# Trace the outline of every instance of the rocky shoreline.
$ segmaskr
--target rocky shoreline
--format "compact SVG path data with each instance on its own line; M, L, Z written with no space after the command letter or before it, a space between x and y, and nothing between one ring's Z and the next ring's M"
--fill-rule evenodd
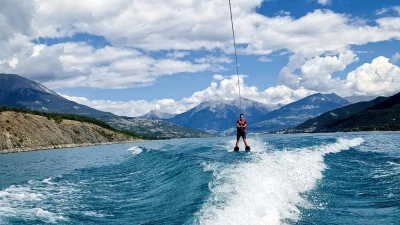
M21 152L36 151L45 150L49 150L67 148L84 147L89 146L108 145L116 144L129 143L141 141L143 140L135 140L135 141L115 142L96 143L92 143L72 144L64 144L56 145L44 146L40 146L36 148L22 148L4 149L0 149L0 154L16 153Z
M94 124L69 120L64 120L59 123L41 116L9 111L0 113L0 153L7 153L31 151L50 149L67 148L88 146L120 143L142 141L142 140L129 135L112 131Z

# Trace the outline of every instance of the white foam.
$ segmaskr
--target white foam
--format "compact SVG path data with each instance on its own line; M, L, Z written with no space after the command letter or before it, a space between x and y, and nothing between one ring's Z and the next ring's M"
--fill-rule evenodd
M201 163L202 168L203 166L203 171L214 171L216 168L215 164L210 163L206 162L202 162L204 163Z
M52 178L47 178L42 181L43 182L48 183L49 184L53 182L51 182Z
M345 139L340 139L335 143L322 146L318 146L288 151L270 151L266 152L258 151L260 153L247 155L252 160L249 162L244 162L234 165L222 165L214 164L215 168L213 173L214 179L208 184L212 194L196 215L196 222L200 224L221 224L225 225L232 224L283 224L290 221L298 221L301 217L300 207L310 208L319 206L312 206L306 199L304 194L316 187L318 180L322 179L323 175L322 173L326 168L324 161L324 154L339 152L356 146L362 143L362 139L357 138L349 140Z
M135 155L139 154L143 151L141 147L137 146L134 146L132 147L126 151L131 151L133 155Z
M105 216L105 215L97 213L98 212L90 211L85 211L84 210L83 215L92 217L96 217L101 218Z
M321 148L321 151L326 154L331 153L335 153L340 152L340 151L349 149L349 148L361 145L364 141L363 138L346 139L342 138L338 138L338 141L335 143L326 145Z
M43 199L45 199L44 198L43 194L31 192L31 190L29 187L25 187L12 185L4 190L0 191L0 200L11 200L11 199L15 201L39 201Z
M53 223L62 220L67 220L60 211L60 208L64 208L66 205L61 204L68 204L68 198L73 198L73 192L75 192L73 185L64 186L51 182L51 178L48 178L41 181L30 181L24 185L12 185L9 187L0 191L0 220L7 221L7 218L14 217L22 218L26 220L40 220L44 222Z
M44 210L40 208L36 208L32 210L35 211L35 216L41 218L45 221L52 223L56 223L59 220L66 220L63 216L59 215L57 215L54 213Z
M395 162L387 162L388 164L393 165L399 167L400 167L400 164Z
M261 140L256 138L248 138L250 139L246 139L248 144L251 148L251 152L264 152L268 149L268 145L267 142ZM224 148L229 152L233 152L236 144L236 140L234 139L231 140L224 144ZM244 151L245 150L245 146L243 140L241 139L239 143L239 147L240 151Z

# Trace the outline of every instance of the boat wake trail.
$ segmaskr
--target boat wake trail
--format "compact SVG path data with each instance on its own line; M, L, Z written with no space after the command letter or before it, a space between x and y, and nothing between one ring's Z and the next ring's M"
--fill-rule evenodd
M260 151L247 155L248 159L236 164L212 164L206 166L206 170L213 170L213 180L209 183L210 195L195 216L195 224L285 224L301 220L301 208L317 207L307 201L307 193L315 188L319 180L323 179L323 171L327 168L323 158L328 154L340 152L362 144L364 140L362 138L348 139L339 138L334 143L298 149L286 150ZM262 147L262 143L254 144ZM229 142L228 146L232 146Z

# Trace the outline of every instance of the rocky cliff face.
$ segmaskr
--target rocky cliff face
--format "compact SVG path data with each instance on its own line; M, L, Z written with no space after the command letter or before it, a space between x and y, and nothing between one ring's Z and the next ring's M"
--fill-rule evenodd
M63 148L68 147L85 146L120 142L135 141L139 140L125 134L117 133L93 124L68 120L64 120L59 124L42 116L7 111L5 112L0 112L0 153L7 153L25 151L44 149Z

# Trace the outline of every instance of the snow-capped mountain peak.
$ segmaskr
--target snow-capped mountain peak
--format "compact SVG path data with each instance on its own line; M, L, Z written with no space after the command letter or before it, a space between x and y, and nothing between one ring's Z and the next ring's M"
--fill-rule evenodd
M139 117L141 118L158 119L168 119L176 115L174 114L173 114L161 112L157 110L152 110L147 113Z

